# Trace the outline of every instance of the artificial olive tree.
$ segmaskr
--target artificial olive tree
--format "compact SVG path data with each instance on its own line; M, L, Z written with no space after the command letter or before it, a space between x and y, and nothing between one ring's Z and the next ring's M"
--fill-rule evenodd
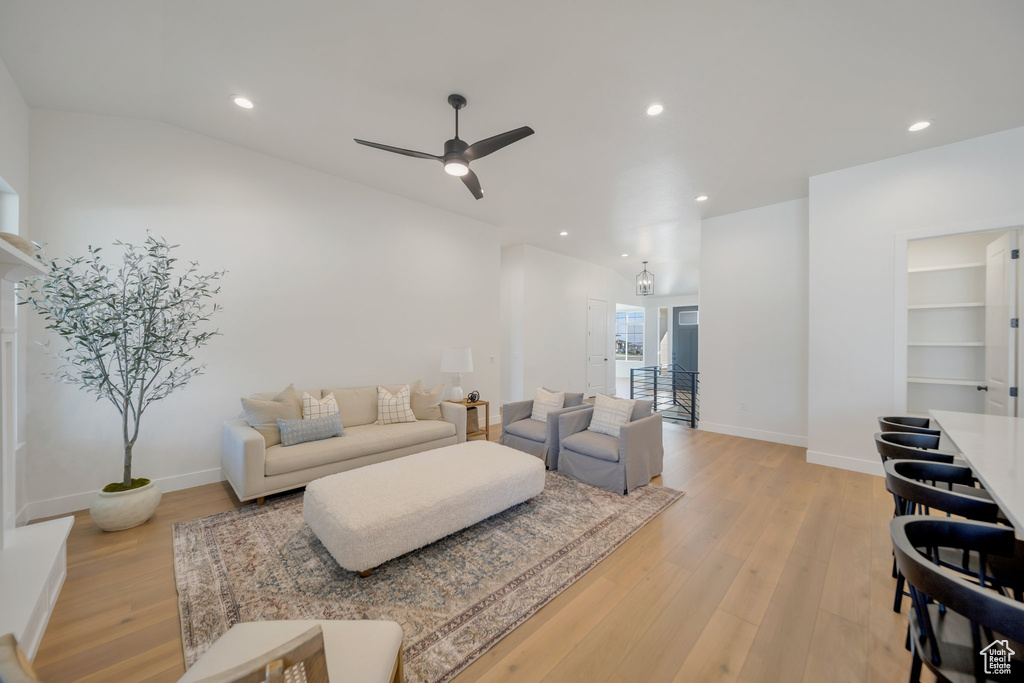
M114 405L121 417L124 448L123 483L110 485L104 490L127 490L149 482L131 477L132 451L138 437L141 418L149 406L188 384L206 366L197 364L193 354L219 332L215 330L201 330L220 307L211 300L221 290L216 284L225 271L201 275L194 261L180 268L171 253L177 246L149 235L142 246L115 242L123 250L120 266L116 271L101 261L101 248L88 246L88 256L47 261L48 274L27 282L19 303L29 305L43 315L47 327L65 340L65 348L53 354L62 364L52 375L58 381L75 385Z

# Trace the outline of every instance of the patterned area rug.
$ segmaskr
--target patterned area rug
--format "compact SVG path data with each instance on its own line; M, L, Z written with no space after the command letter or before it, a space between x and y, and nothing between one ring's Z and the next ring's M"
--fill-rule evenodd
M174 525L174 558L186 667L237 622L283 619L391 619L403 625L406 681L430 683L448 681L570 585L684 493L663 487L645 486L624 497L588 486L549 471L545 491L530 504L522 504L431 545L386 563L367 579L341 569L303 521L302 493Z

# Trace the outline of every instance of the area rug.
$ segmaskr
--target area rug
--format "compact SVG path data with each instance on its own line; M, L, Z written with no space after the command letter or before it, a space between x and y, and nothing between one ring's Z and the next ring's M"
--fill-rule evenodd
M684 493L654 485L638 488L627 496L606 492L549 471L545 491L529 504L522 504L431 545L386 563L365 579L341 569L303 521L301 493L174 525L174 559L186 668L234 623L281 619L390 619L403 627L405 676L410 683L433 683L448 681L580 577Z

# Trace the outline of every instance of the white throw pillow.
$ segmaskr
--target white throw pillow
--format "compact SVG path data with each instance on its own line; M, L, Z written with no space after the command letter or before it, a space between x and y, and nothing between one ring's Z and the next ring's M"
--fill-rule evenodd
M416 418L410 406L410 385L404 385L396 394L392 394L382 386L378 386L378 415L377 424L384 425L395 423L415 422Z
M302 419L314 419L328 416L339 413L338 405L333 393L329 393L322 399L317 399L313 397L305 391L302 396Z
M548 412L561 409L564 403L564 392L550 392L542 388L538 388L535 395L531 417L535 420L546 423Z
M617 399L598 393L595 399L593 416L588 430L612 436L618 438L620 434L620 428L631 421L631 417L636 401L631 399Z

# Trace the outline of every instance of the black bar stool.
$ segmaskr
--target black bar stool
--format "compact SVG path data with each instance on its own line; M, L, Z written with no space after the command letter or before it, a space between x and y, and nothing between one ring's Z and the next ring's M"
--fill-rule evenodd
M939 435L902 432L879 432L874 435L877 451L881 458L883 463L891 459L905 459L929 461L947 463L956 463L966 466L965 462L951 453L938 450L939 440Z
M930 427L930 418L925 418L902 416L891 416L887 417L883 416L878 418L879 425L881 432L896 432L919 433L940 436L940 431Z
M887 490L893 494L896 505L896 516L912 515L923 510L933 509L972 520L993 523L1006 521L998 506L984 489L975 488L976 481L970 468L950 464L905 460L890 460L884 463ZM1014 594L1019 600L1024 590L1024 540L1016 544L1012 558L998 560L987 569L992 586ZM939 564L955 571L977 576L979 569L970 557L940 552L936 556ZM893 606L894 612L900 612L904 588L904 576L898 573Z
M1017 667L1008 675L986 673L986 651L1004 648L1024 653L1024 605L985 587L987 558L1008 557L1014 552L1015 537L1012 528L985 523L916 516L902 516L891 521L890 530L897 563L909 586L914 607L909 616L908 647L913 655L910 682L919 683L922 665L929 667L939 681L1022 681L1021 670ZM935 564L937 550L944 549L979 556L979 584L947 571ZM1010 666L1020 664L1020 659L1013 657Z

